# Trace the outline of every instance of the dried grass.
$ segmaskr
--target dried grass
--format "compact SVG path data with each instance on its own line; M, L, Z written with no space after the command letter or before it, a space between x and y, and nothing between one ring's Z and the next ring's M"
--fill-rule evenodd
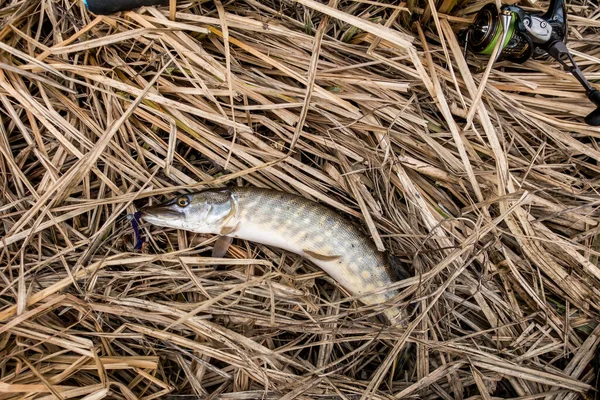
M147 8L112 16L92 16L73 0L9 0L0 7L0 236L0 399L32 398L145 399L187 395L215 399L438 399L574 399L591 390L594 379L592 360L600 341L600 308L598 146L599 129L583 125L580 118L591 109L576 81L548 60L529 61L521 67L502 62L487 70L485 61L464 58L452 30L471 19L483 2L468 2L451 11L448 3L431 1L414 4L423 24L406 31L406 4L361 0L319 2L312 0L281 1L179 2L177 7ZM134 253L132 230L124 216L140 205L180 191L220 185L255 185L297 193L328 204L363 224L377 244L410 263L410 278L398 284L402 291L398 304L411 310L409 328L387 327L373 316L382 310L363 307L319 270L299 257L257 244L235 241L224 260L207 257L215 238L145 226L146 247ZM589 79L599 79L596 5L576 1L570 5L570 47ZM410 361L398 356L413 342Z

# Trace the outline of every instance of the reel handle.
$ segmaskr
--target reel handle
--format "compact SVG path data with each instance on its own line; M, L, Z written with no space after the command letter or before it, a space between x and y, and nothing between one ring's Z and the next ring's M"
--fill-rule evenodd
M549 7L546 13L541 18L547 21L552 21L559 22L562 24L566 24L566 16L567 14L565 2L564 0L551 0ZM565 28L565 35L566 33L566 26Z
M586 116L585 119L586 124L593 126L600 126L600 91L594 88L588 81L568 50L564 42L560 41L556 41L548 47L548 53L576 78L583 87L589 100L596 106L596 109Z

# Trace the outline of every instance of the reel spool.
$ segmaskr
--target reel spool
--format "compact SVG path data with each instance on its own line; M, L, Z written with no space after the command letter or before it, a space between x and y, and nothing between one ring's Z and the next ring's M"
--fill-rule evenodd
M501 50L497 59L502 59L521 64L534 55L534 45L532 40L528 36L521 33L515 28L516 22L516 18L511 18L507 30L506 35L503 35L503 28L499 12L494 3L489 3L477 13L474 22L468 30L466 39L468 47L474 52L483 55L491 55L497 43L504 37Z
M551 0L548 10L543 15L530 13L515 5L503 5L499 11L494 3L487 4L477 13L474 22L467 30L463 31L466 48L471 49L474 53L482 55L491 55L496 45L500 42L501 49L497 54L497 58L517 63L523 63L532 57L549 55L561 64L564 69L572 74L584 88L587 97L597 108L584 118L587 124L593 126L600 126L600 91L592 86L585 77L566 46L567 31L567 14L564 0Z

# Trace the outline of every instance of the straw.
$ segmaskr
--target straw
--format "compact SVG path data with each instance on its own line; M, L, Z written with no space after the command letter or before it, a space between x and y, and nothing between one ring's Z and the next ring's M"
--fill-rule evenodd
M418 1L404 4L377 0L328 1L182 1L105 16L91 15L80 0L13 0L0 4L0 399L156 399L160 398L253 399L566 399L594 398L600 340L600 256L599 129L584 125L582 118L593 109L577 81L550 59L532 59L521 65L465 56L456 35L486 2ZM139 209L194 190L227 186L256 186L297 194L331 207L359 226L375 243L405 265L409 277L395 284L399 292L393 303L366 307L310 262L273 247L234 239L223 257L212 257L216 237L139 224ZM569 48L591 82L600 79L597 11L593 2L569 2ZM408 317L403 326L390 326L381 317L387 306L401 307ZM533 7L544 11L548 2L537 2Z

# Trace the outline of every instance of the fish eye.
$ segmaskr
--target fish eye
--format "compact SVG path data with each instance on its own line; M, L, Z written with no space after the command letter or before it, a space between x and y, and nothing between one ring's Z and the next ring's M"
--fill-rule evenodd
M178 206L183 207L184 207L188 206L190 202L188 197L186 196L182 196L178 198L177 201Z

